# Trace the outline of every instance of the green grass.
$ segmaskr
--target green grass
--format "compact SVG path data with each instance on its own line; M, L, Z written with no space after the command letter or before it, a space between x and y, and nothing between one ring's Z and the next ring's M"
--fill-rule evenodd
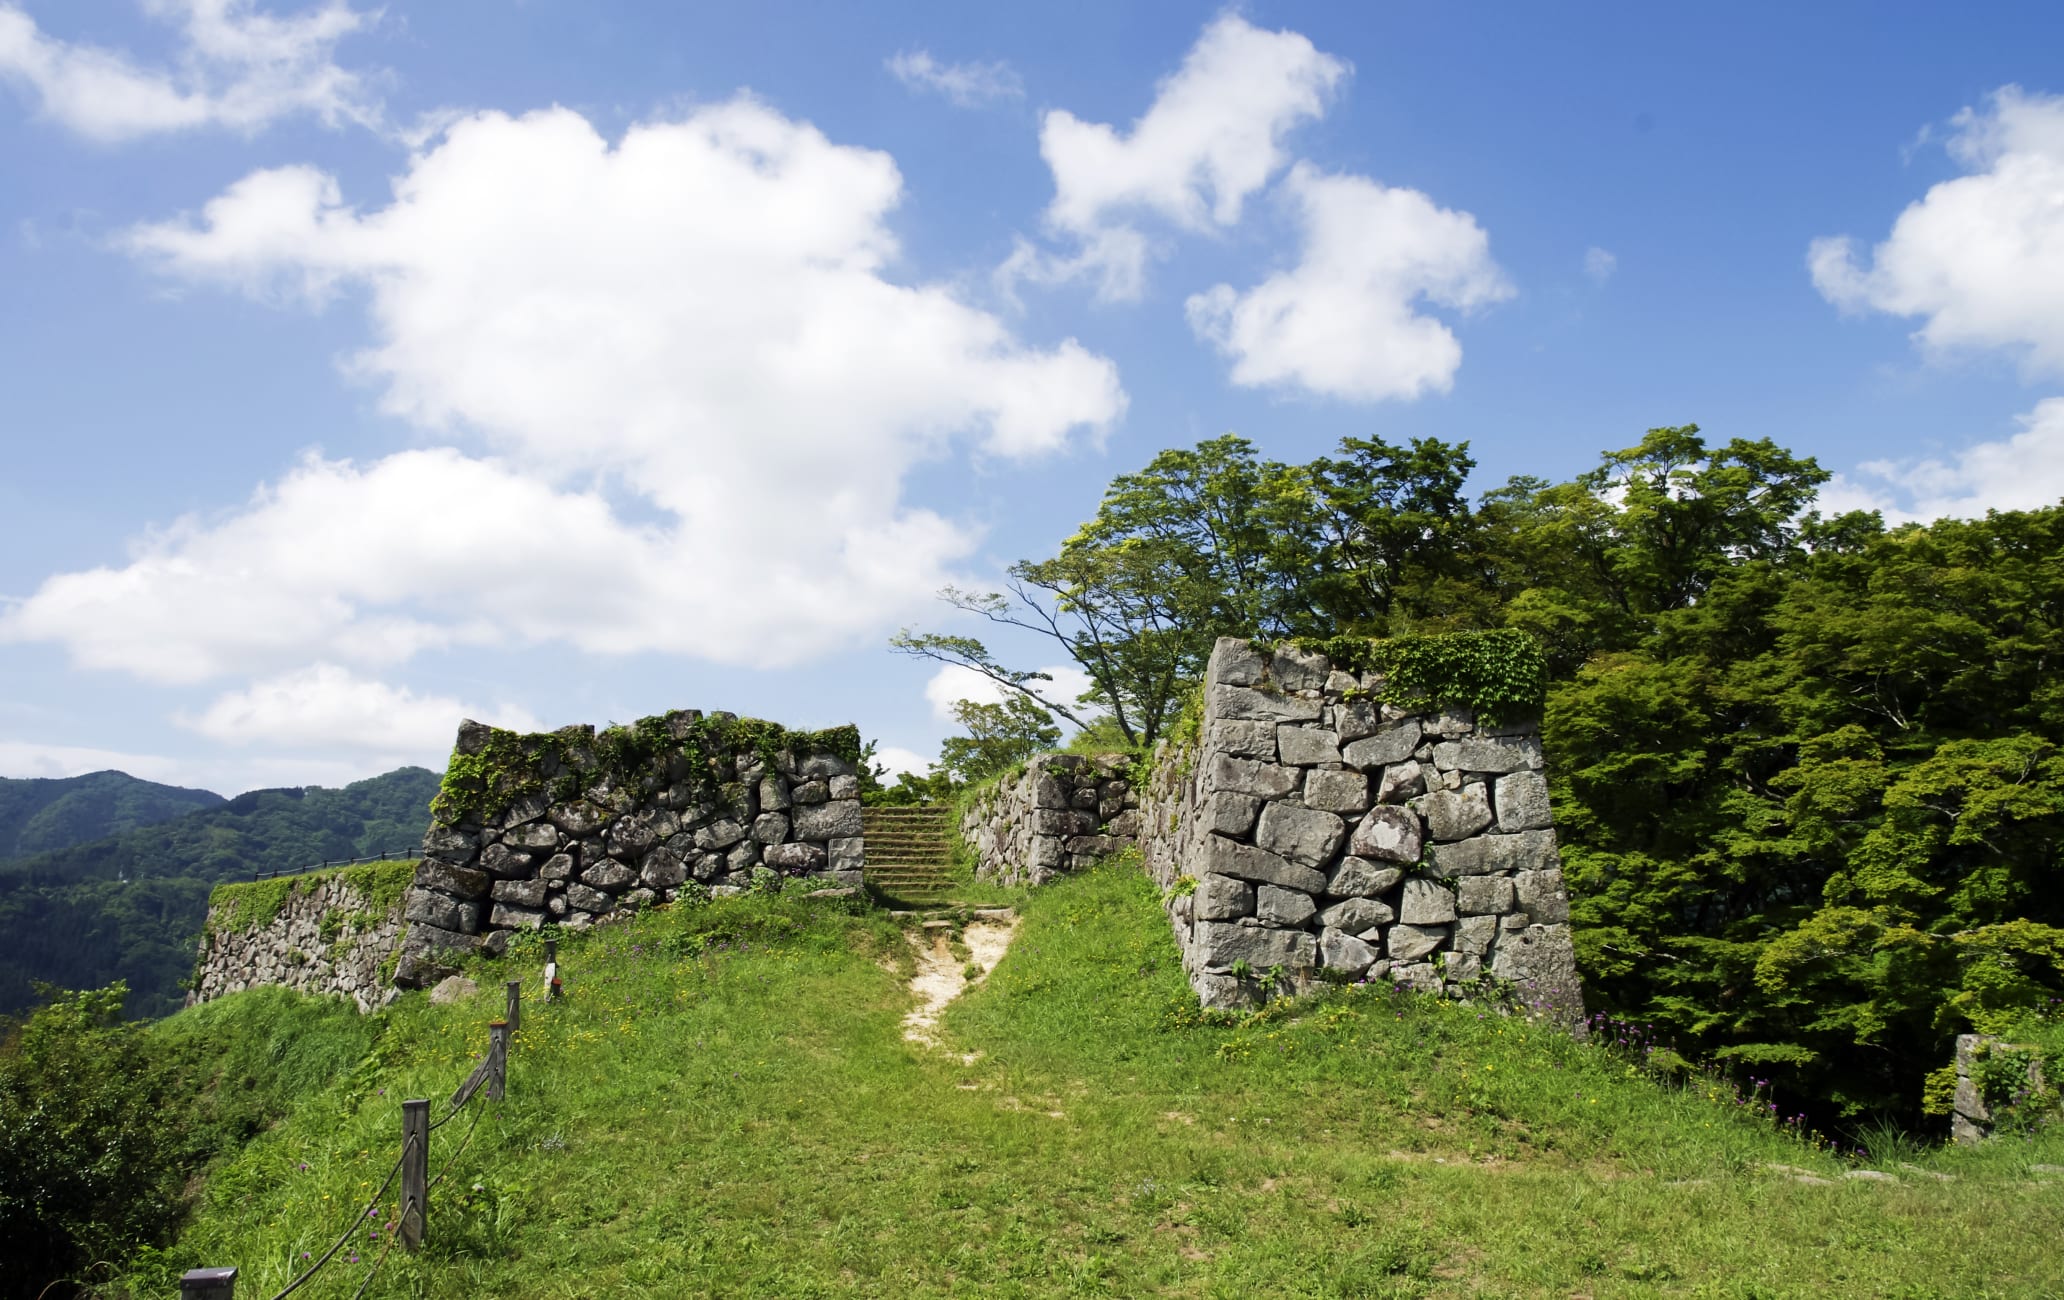
M1658 1086L1605 1048L1457 1004L1351 990L1264 1017L1213 1025L1195 1013L1150 882L1117 865L1030 894L1012 953L945 1017L946 1052L903 1042L909 947L881 914L782 897L724 900L561 941L568 1002L527 1006L506 1101L491 1108L432 1202L430 1239L420 1256L393 1255L368 1293L377 1296L1569 1296L2048 1296L2064 1285L2064 1186L2030 1170L2064 1158L2054 1139L1927 1152L1896 1184L1842 1180L1847 1165L1707 1091ZM301 1251L323 1249L393 1162L401 1096L446 1096L482 1045L506 972L483 962L479 1000L443 1008L410 997L379 1017L370 1050L210 1177L199 1214L172 1248L131 1265L135 1294L168 1295L176 1271L205 1263L240 1266L240 1294L271 1295L289 1280ZM298 1294L348 1296L376 1252L362 1233L358 1255ZM457 1149L465 1118L433 1135L432 1172ZM535 984L535 944L503 961ZM1834 1181L1811 1186L1773 1163ZM235 997L201 1010L234 1015Z
M318 886L332 879L341 879L367 897L371 911L383 916L401 900L412 881L416 860L386 860L324 869L288 876L216 885L210 894L209 906L214 925L240 930L259 929L276 919L291 897L310 894Z

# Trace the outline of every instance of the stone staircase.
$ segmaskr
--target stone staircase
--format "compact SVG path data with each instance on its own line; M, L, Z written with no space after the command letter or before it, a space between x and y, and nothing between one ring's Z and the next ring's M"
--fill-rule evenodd
M868 884L890 898L913 903L947 902L959 881L952 864L954 836L950 808L944 805L869 808L863 811L863 830L866 856L865 877Z

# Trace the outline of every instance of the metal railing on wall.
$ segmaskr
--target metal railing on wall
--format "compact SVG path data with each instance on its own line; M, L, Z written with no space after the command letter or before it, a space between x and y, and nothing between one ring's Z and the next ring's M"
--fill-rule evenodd
M380 1252L353 1295L363 1297L397 1240L410 1253L422 1247L431 1225L431 1196L470 1146L484 1106L476 1103L502 1101L507 1093L510 1038L521 1025L522 980L507 982L505 1018L490 1022L488 1048L447 1100L442 1117L430 1119L431 1099L408 1099L401 1102L401 1136L397 1159L368 1202L358 1208L331 1247L269 1300L285 1300L331 1264L368 1219L377 1219L379 1207L399 1179L397 1212ZM233 1300L238 1269L232 1266L191 1269L181 1279L181 1300ZM434 1178L428 1176L433 1134L470 1109L471 1113L465 1132ZM555 1000L559 987L555 942L547 941L545 1000Z
M401 850L377 854L323 861L303 866L256 872L252 878L253 882L295 875L335 867L385 861L405 860L419 856L415 850Z

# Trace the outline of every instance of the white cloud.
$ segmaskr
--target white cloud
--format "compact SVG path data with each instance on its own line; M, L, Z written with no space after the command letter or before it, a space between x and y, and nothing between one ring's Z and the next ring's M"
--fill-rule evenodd
M208 204L201 218L137 229L131 244L173 276L318 304L343 287L363 289L375 342L352 365L383 388L384 407L432 432L485 436L501 459L439 449L401 453L367 465L311 458L225 519L188 520L141 540L129 565L55 576L0 618L0 639L60 641L80 663L171 681L278 671L322 660L366 668L401 662L421 648L562 640L599 655L659 650L754 666L785 666L873 636L925 606L975 540L963 527L899 501L904 473L964 439L1005 458L1050 454L1117 418L1126 403L1113 365L1071 341L1036 350L940 286L900 286L886 275L897 249L885 221L902 188L894 163L743 99L631 129L614 148L571 111L469 117L413 162L385 209L363 213L343 205L335 181L305 167L255 173ZM611 508L602 488L638 499L655 522L633 524Z
M883 768L888 782L893 784L896 776L903 773L919 776L927 776L933 763L914 751L894 746L878 746L874 754L874 765Z
M1487 236L1470 214L1441 208L1419 191L1386 187L1365 177L1327 174L1300 162L1283 182L1305 228L1300 264L1240 294L1224 283L1187 300L1192 329L1233 360L1231 380L1242 387L1283 386L1354 400L1406 399L1450 389L1462 347L1444 323L1419 311L1421 300L1465 311L1509 298L1513 291L1489 253Z
M353 10L345 0L329 0L290 18L259 11L250 0L144 0L145 11L180 27L181 43L176 68L142 68L120 52L48 37L18 4L0 2L0 77L25 89L44 116L85 137L112 142L163 132L214 126L252 133L283 117L307 113L328 124L377 125L381 112L365 78L334 63L338 41L371 25L378 15Z
M1813 240L1807 260L1814 284L1828 301L1849 311L1871 310L1924 319L1914 339L1933 351L1994 347L2018 354L2032 371L2064 372L2064 97L2028 94L2010 85L1996 92L1984 110L1966 109L1956 117L1948 151L1968 174L1935 185L1902 213L1866 263L1859 263L1854 242L1847 236Z
M351 749L420 755L433 766L441 766L463 717L528 733L543 728L527 711L510 706L487 709L444 696L423 694L358 675L336 664L319 663L252 683L248 688L221 694L199 716L178 718L179 723L215 741L241 746L257 743L288 749Z
M442 753L430 759L359 753L343 759L259 755L233 759L152 754L22 740L0 739L0 775L30 778L61 778L112 769L147 780L230 795L255 788L296 787L314 784L336 787L384 773L407 763L420 763L437 770L443 766Z
M1039 147L1055 178L1056 194L1044 217L1051 232L1076 242L1075 255L1057 258L1022 244L998 274L1006 288L1017 278L1051 282L1089 273L1098 276L1100 296L1113 300L1139 297L1151 244L1133 222L1148 215L1191 231L1230 227L1239 221L1244 202L1287 163L1283 140L1295 126L1322 115L1330 95L1351 70L1346 61L1320 52L1301 33L1263 31L1230 12L1207 26L1177 72L1159 84L1154 102L1127 133L1054 109L1043 117Z
M1613 253L1600 247L1593 246L1587 249L1583 261L1584 274L1596 283L1603 283L1614 274L1617 264L1617 258Z
M954 705L963 701L987 704L1001 703L1007 693L1006 688L970 668L950 664L941 666L926 683L925 694L936 720L951 725L958 726L953 711ZM1076 665L1047 665L1037 671L1047 673L1051 680L1031 684L1042 696L1060 703L1086 716L1097 711L1076 706L1075 702L1092 684L1091 678Z
M899 52L886 61L885 66L904 85L914 90L939 93L958 106L972 109L1002 100L1023 97L1023 86L1018 74L1005 62L939 63L925 50Z
M2018 419L2022 429L2007 439L1975 443L1950 457L1864 463L1855 477L1838 475L1820 492L1819 509L1830 514L1853 509L1877 509L1892 523L1948 517L1980 518L1988 510L2026 510L2055 506L2064 500L2064 398L2049 398Z

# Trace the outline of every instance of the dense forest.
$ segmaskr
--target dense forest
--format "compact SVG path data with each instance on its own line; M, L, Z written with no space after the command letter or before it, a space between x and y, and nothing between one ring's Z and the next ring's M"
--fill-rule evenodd
M171 820L0 864L0 1015L19 1011L35 1003L37 983L87 990L125 980L128 1015L156 1017L177 1008L192 970L209 892L220 881L327 860L398 851L409 857L420 843L440 777L412 766L337 789L313 787L253 791Z
M1081 700L1056 697L1043 675L1006 664L974 636L904 631L894 641L905 652L973 668L1037 708L977 706L992 755L1014 752L1053 714L1113 743L1151 747L1183 710L1217 635L1320 638L1514 627L1536 638L1551 666L1543 722L1582 968L1592 1009L1648 1025L1681 1054L1767 1080L1826 1124L1872 1115L1918 1120L1926 1078L1949 1060L1955 1033L2055 1012L2064 974L2064 507L1889 527L1874 513L1822 517L1812 507L1828 473L1766 440L1711 446L1691 426L1657 429L1568 483L1519 478L1470 500L1468 444L1345 439L1338 455L1299 465L1263 460L1236 435L1165 453L1110 485L1097 512L1049 558L1013 565L1006 591L941 593L955 607L1058 645L1094 683Z
M214 792L156 784L116 771L103 771L67 778L0 778L0 861L57 850L161 823L194 811L221 805L225 800Z

